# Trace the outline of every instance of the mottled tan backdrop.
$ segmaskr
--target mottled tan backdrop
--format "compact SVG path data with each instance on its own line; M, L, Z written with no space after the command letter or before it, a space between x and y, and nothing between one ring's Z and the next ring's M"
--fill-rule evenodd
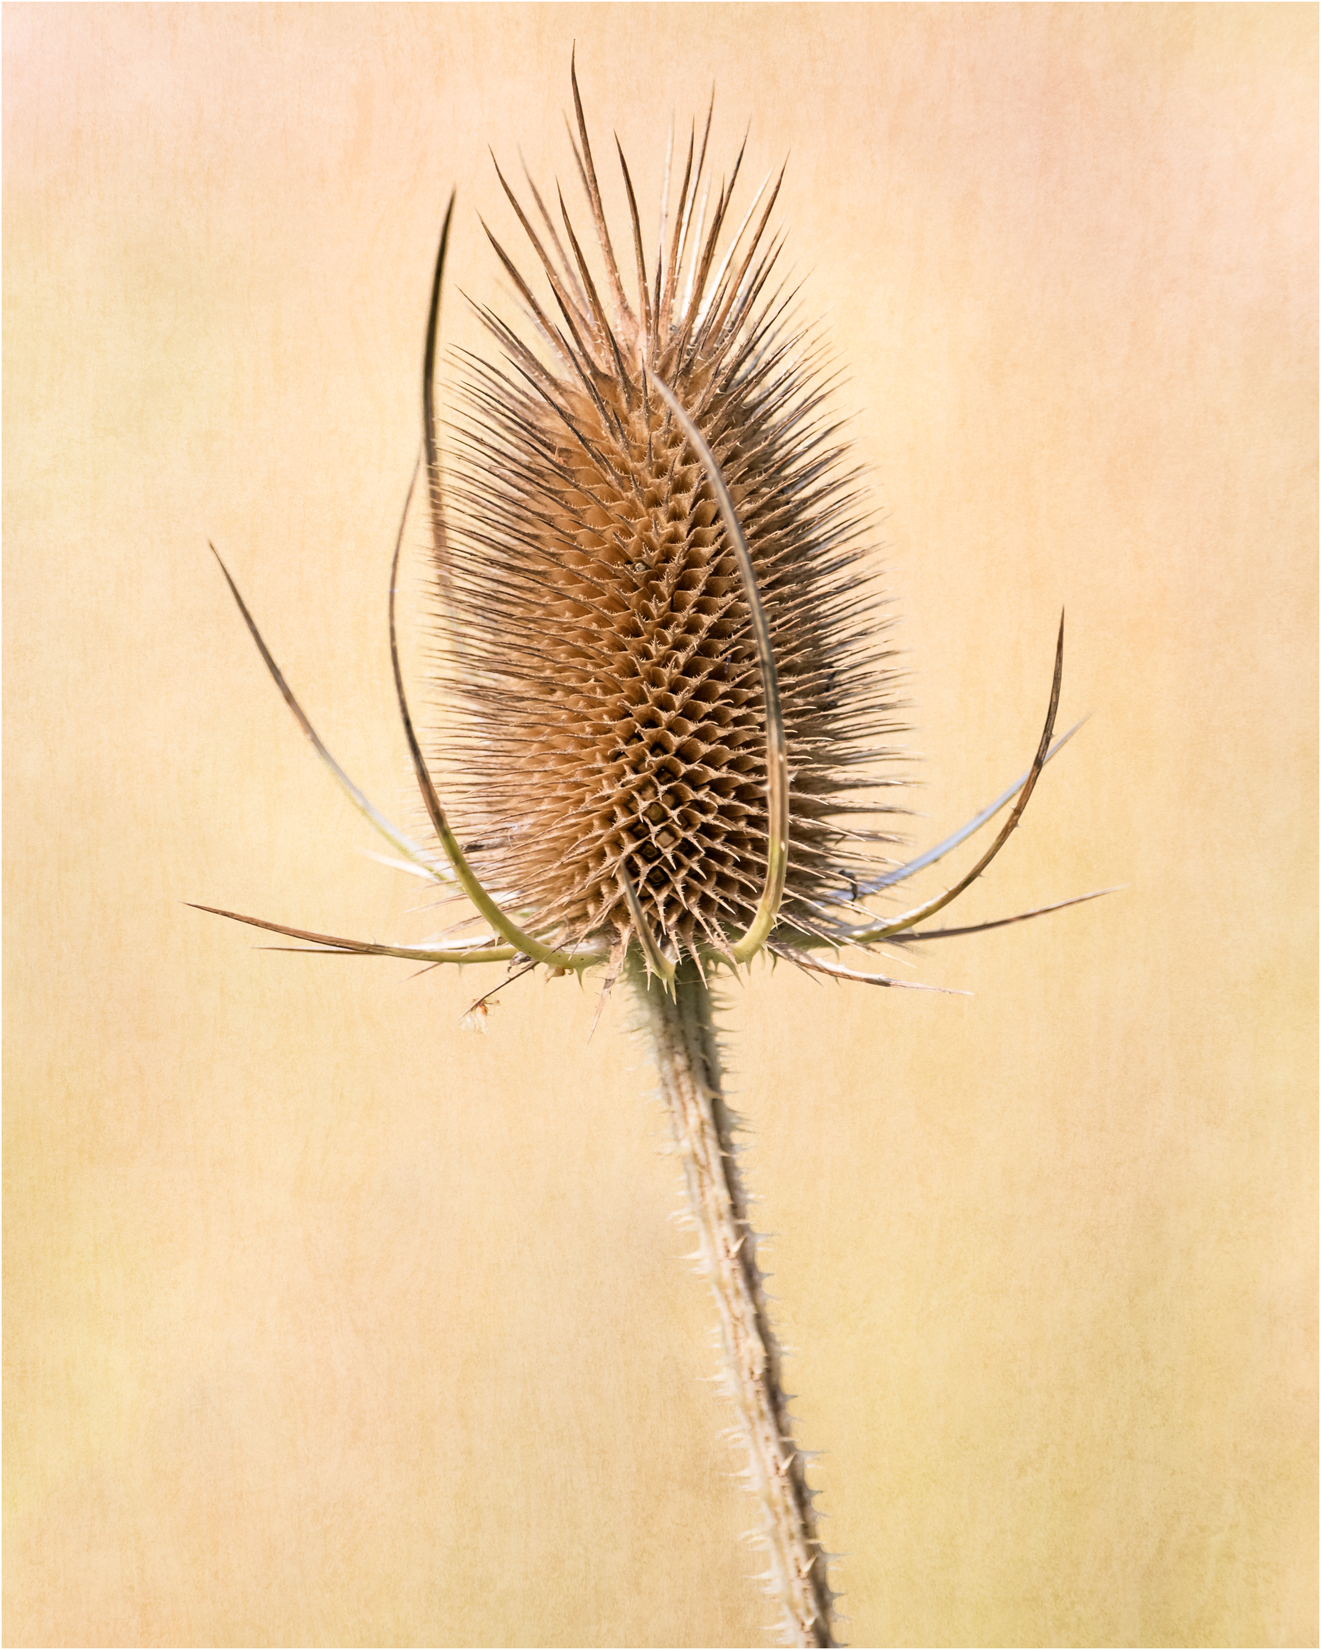
M420 934L416 886L358 855L371 836L328 781L268 682L205 547L222 547L331 748L379 801L408 815L406 755L391 712L384 601L389 550L417 444L420 341L439 214L458 184L448 342L477 337L458 296L499 290L475 210L509 232L486 147L576 185L562 122L572 41L603 162L618 129L653 214L667 128L717 93L714 151L726 165L748 121L752 179L786 156L787 257L844 358L911 667L919 843L958 823L1023 768L1041 724L1059 607L1069 619L1063 716L1095 715L1040 787L1023 830L966 905L986 917L1115 882L1127 892L1041 922L926 951L916 975L971 997L838 988L759 968L726 1017L798 1400L855 1644L1303 1645L1316 1643L1313 1006L1316 11L1314 7L732 8L7 8L4 17L4 387L6 786L5 1641L14 1644L761 1644L747 1506L732 1483L704 1287L683 1264L676 1171L623 1002L585 1044L595 998L568 981L511 986L481 1039L457 1022L490 975L251 950L254 933L186 909L196 899L350 935Z

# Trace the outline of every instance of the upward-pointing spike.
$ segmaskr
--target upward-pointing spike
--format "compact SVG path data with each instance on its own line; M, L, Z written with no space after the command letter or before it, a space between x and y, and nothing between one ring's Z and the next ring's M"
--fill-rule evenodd
M561 243L555 226L525 160L520 150L520 161L523 167L525 178L532 195L533 200L545 225L568 278L578 289L576 296L585 304L585 295L581 291L580 284Z
M578 129L582 145L582 157L588 194L595 225L605 261L612 294L620 316L627 323L635 325L637 320L627 302L607 226L576 76L576 45L571 51L571 84Z
M672 306L683 230L685 226L695 142L695 124L690 133L689 148L675 214L675 221L668 258L665 263L664 287L659 303L658 348L663 346L671 326Z
M444 574L448 569L448 548L444 525L435 424L435 381L440 295L449 237L457 191L452 191L444 217L432 285L424 350L423 375L423 414L424 446L428 485L428 494L434 551L439 569Z
M652 330L652 317L643 246L640 219L633 184L622 148L616 134L615 140L628 200L633 234L635 259L637 270L643 333L645 337L650 337Z

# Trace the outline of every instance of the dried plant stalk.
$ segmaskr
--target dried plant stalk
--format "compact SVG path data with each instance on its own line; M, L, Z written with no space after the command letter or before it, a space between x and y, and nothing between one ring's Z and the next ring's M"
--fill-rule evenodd
M326 953L398 956L424 963L504 963L515 978L542 964L554 975L605 968L602 1000L625 970L641 996L725 1342L727 1387L739 1413L771 1562L767 1578L791 1643L832 1645L832 1593L785 1401L722 1089L708 982L720 966L737 970L764 949L810 971L887 987L901 982L822 959L821 950L953 937L1023 918L934 930L918 927L979 877L1013 833L1045 764L1070 734L1051 745L1062 677L1062 619L1045 728L1029 771L963 828L906 864L876 863L897 778L883 771L902 723L857 471L828 408L830 382L820 346L775 281L781 238L769 226L780 186L768 175L738 228L730 212L743 152L714 194L703 184L709 131L693 134L675 191L667 161L658 252L649 270L633 183L620 149L637 289L631 304L611 240L575 76L575 159L597 239L589 259L560 196L558 222L529 178L539 228L501 175L500 181L534 256L542 297L488 229L493 249L518 296L523 330L479 305L499 359L467 358L449 482L442 473L435 389L440 297L453 203L442 233L427 327L423 392L423 472L440 640L434 679L453 719L433 753L458 804L459 832L450 823L408 707L394 622L402 521L390 584L390 641L401 720L434 841L418 844L384 819L333 760L287 685L231 579L229 585L276 684L337 783L403 858L387 862L455 890L490 933L403 946L351 940L219 911ZM949 889L894 916L867 906L945 855L1012 803L992 846ZM489 991L464 1022L480 1027Z
M794 1441L781 1380L780 1350L770 1321L733 1140L735 1121L725 1102L710 991L698 965L686 958L676 970L672 995L640 975L636 982L646 1011L662 1093L683 1170L703 1268L709 1278L720 1316L725 1390L736 1406L748 1456L746 1476L764 1514L761 1534L770 1560L765 1582L780 1608L785 1642L805 1646L833 1646L830 1591L801 1454Z

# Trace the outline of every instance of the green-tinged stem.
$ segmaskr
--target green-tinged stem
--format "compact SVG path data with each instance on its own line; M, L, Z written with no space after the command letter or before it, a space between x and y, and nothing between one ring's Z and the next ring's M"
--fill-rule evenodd
M684 1173L701 1253L719 1308L728 1389L735 1402L749 1454L749 1482L760 1503L770 1563L767 1581L782 1611L789 1642L802 1646L834 1646L825 1558L817 1534L801 1456L793 1438L780 1373L780 1351L771 1326L734 1150L732 1119L724 1101L710 993L699 966L688 956L678 965L671 998L657 979L648 984L639 965L634 978L647 1013L663 1095Z

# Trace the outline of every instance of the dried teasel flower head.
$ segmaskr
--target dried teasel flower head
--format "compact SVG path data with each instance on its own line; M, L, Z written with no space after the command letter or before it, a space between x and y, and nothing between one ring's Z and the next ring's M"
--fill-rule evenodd
M530 211L500 176L552 298L545 305L498 239L490 240L532 323L526 338L485 306L480 312L501 353L495 364L468 357L438 571L447 622L456 640L442 687L463 716L443 744L453 794L481 847L470 856L483 881L530 913L550 945L619 948L642 929L667 953L728 955L756 923L772 861L780 860L779 932L816 935L841 886L865 877L862 786L894 782L858 777L897 727L893 679L883 670L881 594L870 559L856 471L826 406L828 362L778 278L779 241L769 231L780 182L769 178L731 225L742 152L719 184L707 181L709 128L692 134L650 259L624 154L617 150L629 201L632 268L614 251L576 82L577 156L603 272L594 274L562 196L549 211L534 185ZM721 478L738 528L721 520ZM774 818L777 783L786 791L785 821Z
M574 972L609 961L608 987L631 954L671 987L680 961L745 963L764 947L816 971L892 985L812 955L822 949L953 936L971 929L917 929L979 876L1013 831L1049 756L1062 672L1062 620L1046 726L1030 770L965 827L906 865L883 869L871 855L894 836L875 822L896 808L874 796L903 781L875 766L895 755L900 709L859 474L830 409L831 361L778 270L782 238L770 227L781 181L769 175L738 217L733 206L744 150L714 188L707 160L711 113L680 164L670 142L656 247L650 258L626 157L615 143L627 200L631 266L609 229L575 73L571 73L576 126L573 148L594 234L590 259L558 188L552 209L529 177L531 213L495 167L540 273L533 283L488 228L490 242L522 305L522 328L477 304L499 358L465 355L442 467L435 385L440 298L453 204L447 215L434 279L423 373L424 457L440 634L435 679L452 717L433 755L463 824L464 847L449 822L407 706L393 619L402 523L391 582L391 644L400 711L423 801L447 863L391 826L338 767L297 704L230 579L246 623L293 712L344 790L420 874L458 885L493 931L484 939L389 947L240 919L326 948L439 962L502 961ZM1012 801L1012 811L990 848L951 889L884 920L860 904L941 858Z

